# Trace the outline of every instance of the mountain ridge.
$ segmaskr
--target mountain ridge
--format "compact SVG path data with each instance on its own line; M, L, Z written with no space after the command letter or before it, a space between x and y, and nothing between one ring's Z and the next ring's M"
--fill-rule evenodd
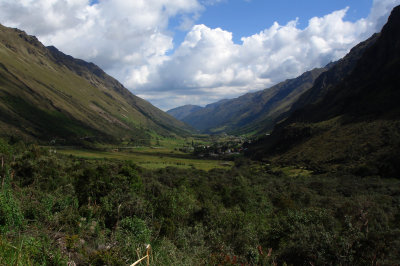
M54 47L45 47L36 37L28 35L23 31L10 28L0 25L0 127L3 135L20 135L30 139L37 139L44 141L55 138L67 139L73 142L77 142L81 139L91 135L102 141L121 141L121 139L149 139L154 134L169 136L189 134L191 128L160 110L144 100L134 95L115 79L108 75L96 65L64 54Z
M398 177L400 170L400 111L400 80L398 73L400 66L400 6L396 6L393 10L387 22L375 41L365 49L361 56L355 63L351 71L340 81L327 86L328 90L324 91L320 97L314 98L292 113L285 121L276 125L270 136L263 137L249 146L248 154L258 159L269 160L283 164L300 164L316 171L324 171L335 172L348 169L358 175L377 175L387 177Z

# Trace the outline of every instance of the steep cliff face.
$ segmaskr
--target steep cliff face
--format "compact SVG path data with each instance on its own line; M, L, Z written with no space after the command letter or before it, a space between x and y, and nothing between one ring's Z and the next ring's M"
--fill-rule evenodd
M131 93L120 83L94 64L83 61L64 54L54 47L45 47L34 36L30 36L19 30L0 26L0 127L3 135L18 134L29 138L45 140L60 138L73 141L88 137L102 141L117 141L123 138L140 138L149 137L151 133L166 135L187 134L189 129L185 124L179 121Z

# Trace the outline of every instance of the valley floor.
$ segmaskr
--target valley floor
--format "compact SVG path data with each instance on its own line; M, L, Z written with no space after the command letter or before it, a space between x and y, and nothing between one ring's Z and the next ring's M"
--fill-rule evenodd
M92 159L113 159L125 161L129 159L139 166L148 169L156 169L168 167L186 168L192 168L206 171L217 168L228 169L232 167L233 163L232 161L218 160L213 160L201 159L190 154L161 147L118 148L112 149L109 151L101 151L77 149L65 149L61 147L56 150L61 154L72 155L79 158Z

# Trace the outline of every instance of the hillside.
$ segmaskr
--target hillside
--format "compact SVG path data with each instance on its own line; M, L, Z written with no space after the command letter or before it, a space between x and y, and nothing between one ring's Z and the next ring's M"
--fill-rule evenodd
M168 110L167 113L169 114L176 118L176 119L181 120L188 116L189 115L203 108L201 106L193 105L185 105L183 106L178 107Z
M84 140L112 142L124 139L147 139L154 134L168 136L187 134L189 129L186 125L160 110L141 98L135 96L116 80L108 75L97 66L64 54L53 47L45 47L35 37L17 29L8 28L0 25L0 129L2 135L17 135L32 140L48 141L60 139L67 142L75 143Z
M276 122L275 120L281 115L289 111L292 104L297 100L299 96L310 88L318 76L326 70L325 68L311 70L296 78L287 80L267 89L253 93L249 93L234 99L221 101L217 103L211 104L195 112L192 112L181 120L201 131L208 133L219 133L224 132L232 134L260 133L271 130Z
M270 136L261 139L248 150L257 157L277 161L282 163L301 164L323 171L338 171L345 168L350 168L356 173L366 175L374 174L391 177L397 177L400 172L400 158L398 154L400 147L400 80L398 73L400 66L400 5L392 11L391 16L379 35L374 43L367 47L345 78L336 84L332 83L322 87L314 86L306 97L302 97L295 105L301 106L285 121L277 126ZM333 68L327 72L325 76L335 76L337 69ZM313 94L320 97L309 97Z

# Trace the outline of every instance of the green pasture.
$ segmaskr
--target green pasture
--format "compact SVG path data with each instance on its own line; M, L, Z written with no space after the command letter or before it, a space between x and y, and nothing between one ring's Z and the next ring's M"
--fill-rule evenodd
M81 149L57 149L58 152L66 155L70 155L81 158L90 159L106 159L129 160L146 169L155 169L164 168L169 166L181 168L194 168L207 171L216 168L220 168L227 169L233 167L233 162L229 161L201 159L193 157L190 155L177 151L162 147L136 147L134 148L121 148L108 151L83 150Z

